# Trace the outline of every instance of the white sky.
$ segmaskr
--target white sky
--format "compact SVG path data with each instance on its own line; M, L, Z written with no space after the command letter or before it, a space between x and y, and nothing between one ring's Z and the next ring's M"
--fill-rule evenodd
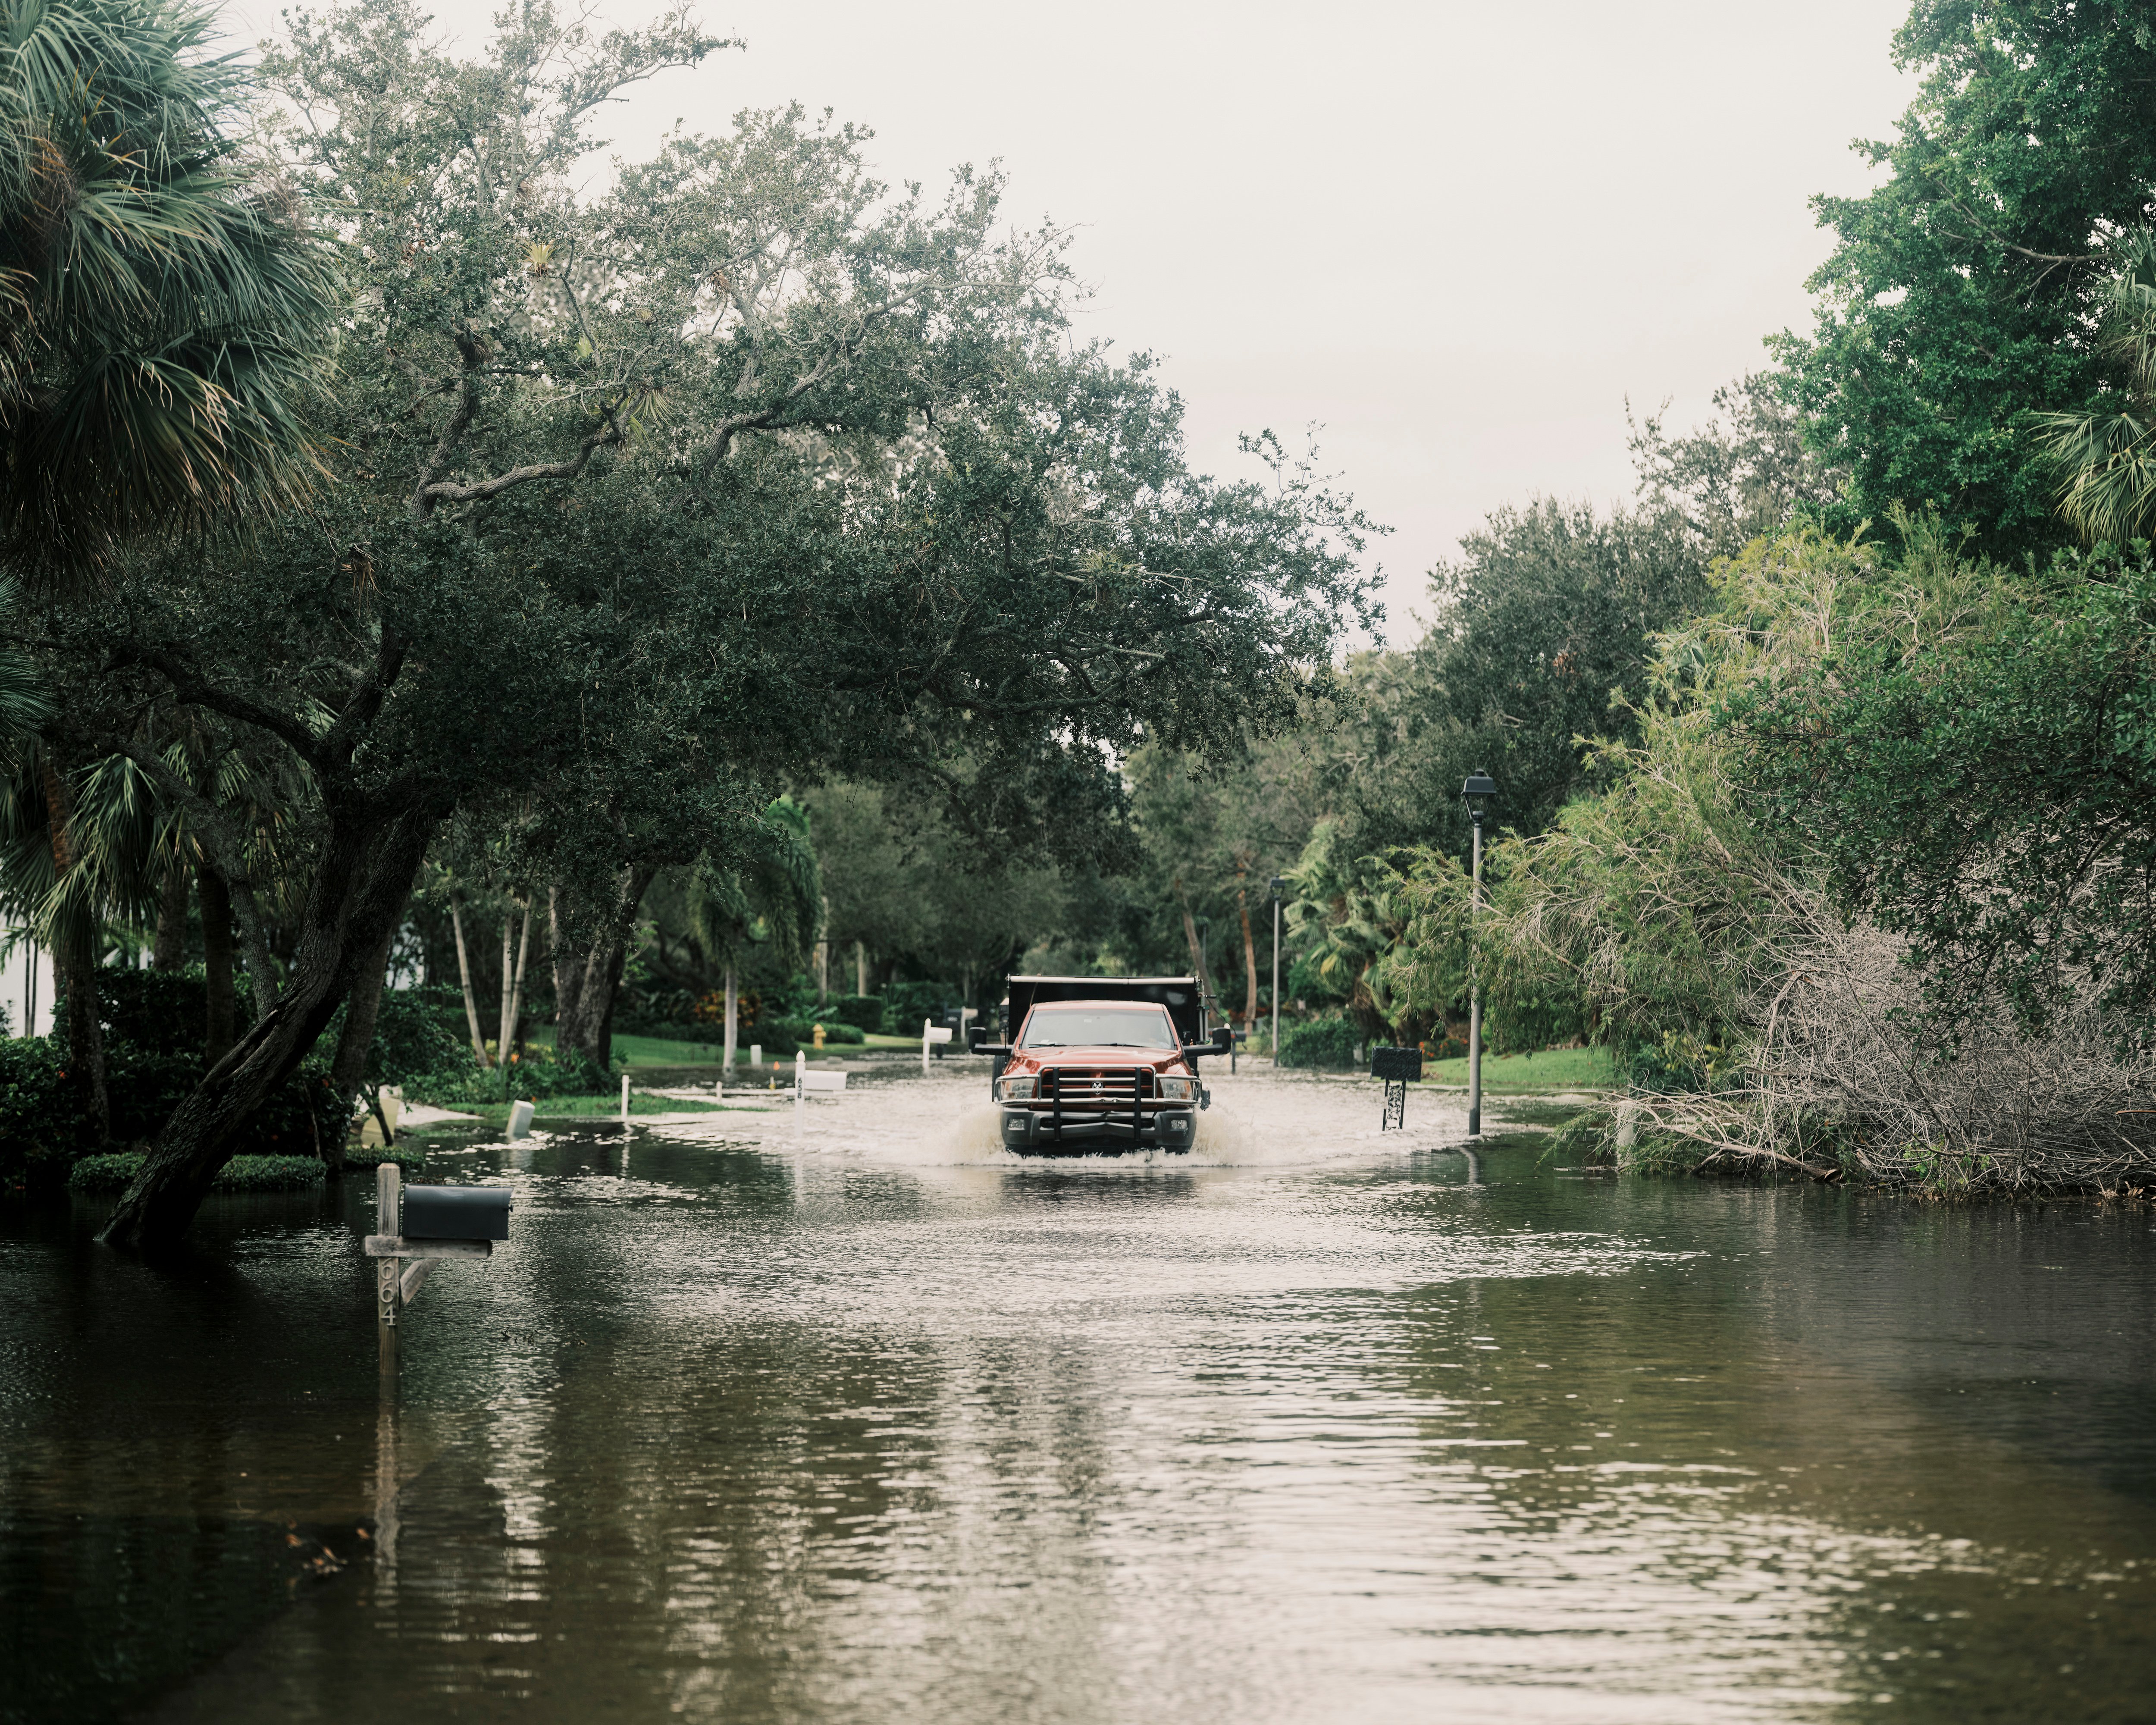
M1490 510L1542 492L1615 503L1630 495L1623 401L1649 410L1671 396L1673 425L1703 418L1715 387L1763 362L1763 336L1810 321L1802 281L1829 249L1805 199L1871 183L1849 140L1887 136L1915 87L1887 59L1908 0L1543 0L1543 4L1199 3L1199 0L1095 0L1079 8L938 0L905 6L857 0L701 0L699 21L748 45L641 89L610 129L623 154L640 155L676 117L711 131L741 108L798 100L873 127L882 177L938 186L952 164L1001 159L1011 174L1010 217L1076 227L1076 268L1096 290L1081 330L1164 356L1166 377L1185 395L1197 465L1221 475L1241 472L1235 435L1270 426L1291 440L1319 421L1325 464L1394 534L1373 550L1388 572L1390 639L1412 640L1426 571ZM476 49L494 0L440 0L439 28ZM251 39L273 26L279 0L233 0L230 27ZM642 23L663 0L598 0L604 24Z

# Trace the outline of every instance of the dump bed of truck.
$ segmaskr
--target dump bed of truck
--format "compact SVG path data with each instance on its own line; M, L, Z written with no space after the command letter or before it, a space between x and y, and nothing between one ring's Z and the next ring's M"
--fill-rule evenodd
M1004 1040L1007 1042L1018 1034L1031 1007L1041 1002L1130 1000L1159 1004L1168 1009L1179 1040L1187 1045L1204 1040L1204 1012L1196 977L1132 978L1027 976L1009 976L1004 1010Z

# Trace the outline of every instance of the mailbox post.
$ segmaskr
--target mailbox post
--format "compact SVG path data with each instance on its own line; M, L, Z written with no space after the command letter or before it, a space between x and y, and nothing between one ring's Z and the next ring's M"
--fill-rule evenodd
M952 1033L949 1026L936 1026L932 1019L924 1019L922 1038L922 1066L924 1076L927 1076L931 1070L932 1049L937 1045L950 1043Z
M506 1240L513 1194L502 1187L403 1186L398 1165L388 1161L377 1166L377 1226L382 1231L364 1238L364 1255L377 1260L377 1303L379 1358L385 1377L393 1377L398 1364L398 1332L402 1315L424 1285L434 1262L445 1259L483 1259L490 1255L494 1240Z
M1404 1128L1404 1100L1407 1084L1421 1081L1423 1056L1419 1046L1378 1046L1373 1047L1371 1074L1385 1084L1385 1096L1381 1121L1381 1132Z

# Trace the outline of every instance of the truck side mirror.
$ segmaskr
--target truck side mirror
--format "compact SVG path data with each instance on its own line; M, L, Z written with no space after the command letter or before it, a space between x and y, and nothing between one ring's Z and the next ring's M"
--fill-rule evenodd
M987 1030L984 1025L976 1023L968 1024L966 1033L967 1046L970 1051L978 1051L987 1039Z
M1231 1026L1224 1024L1215 1028L1212 1040L1212 1045L1216 1052L1226 1053L1231 1050L1235 1040L1235 1033Z

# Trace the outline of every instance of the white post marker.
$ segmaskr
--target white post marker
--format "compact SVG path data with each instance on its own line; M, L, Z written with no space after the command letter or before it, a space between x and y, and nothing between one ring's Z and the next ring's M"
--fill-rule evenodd
M513 1104L507 1127L507 1137L512 1141L521 1140L528 1135L535 1114L534 1103L529 1100L519 1100Z
M751 1049L750 1064L752 1069L761 1071L762 1050L761 1044L752 1044Z
M624 1072L621 1084L620 1111L622 1122L625 1127L629 1117L629 1077Z
M793 1091L793 1118L795 1132L798 1136L803 1127L804 1101L807 1082L807 1065L805 1051L797 1050Z
M398 1321L401 1304L400 1265L393 1256L377 1260L377 1284L379 1370L393 1378L398 1365ZM386 1160L377 1165L377 1231L383 1235L394 1236L401 1233L400 1211L401 1172L395 1162Z

